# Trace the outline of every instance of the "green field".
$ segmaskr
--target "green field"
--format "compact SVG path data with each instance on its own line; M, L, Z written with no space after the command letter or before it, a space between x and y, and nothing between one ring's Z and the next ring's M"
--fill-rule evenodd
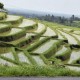
M65 26L60 24L44 21L37 20L33 19L26 19L23 17L22 16L10 15L4 13L0 13L0 15L2 15L4 17L3 15L6 15L6 17L0 20L0 76L80 76L80 28L73 27L69 26Z

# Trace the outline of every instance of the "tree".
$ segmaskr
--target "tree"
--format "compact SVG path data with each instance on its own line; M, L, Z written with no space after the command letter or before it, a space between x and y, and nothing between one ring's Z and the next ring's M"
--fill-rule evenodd
M75 18L75 16L73 14L71 18L72 18L73 21Z
M52 22L53 20L54 22L54 18L55 18L53 14L51 17Z
M4 8L4 4L2 3L0 3L0 9L3 9Z

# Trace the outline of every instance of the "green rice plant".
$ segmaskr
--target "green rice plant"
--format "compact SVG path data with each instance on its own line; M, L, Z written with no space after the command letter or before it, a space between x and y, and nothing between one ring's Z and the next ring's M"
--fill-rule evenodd
M52 47L48 49L48 50L43 53L46 58L49 58L54 55L58 48L63 42L62 40L59 40L53 44Z
M46 58L50 58L53 54L54 55L57 50L57 48L56 44L53 44L53 46L43 53Z
M15 40L20 38L26 35L26 32L23 30L15 28L12 29L12 30L6 33L4 33L0 34L0 40L2 41L6 41L7 42ZM18 30L16 33L15 30ZM14 30L14 31L13 32L13 30Z
M70 33L65 32L75 38L79 45L80 45L80 41L73 35L69 32Z
M70 33L69 34L75 38L78 44L76 44L80 46L80 42L77 37L76 37Z
M24 40L21 42L19 42L15 44L13 42L13 45L17 48L15 49L22 50L27 50L28 47L36 41L38 41L37 37L35 35L33 39L32 35L31 37L28 37L24 42ZM23 37L23 39L24 39L24 38Z
M11 23L12 25L21 23L23 19L23 17L21 16L7 15L7 18L3 20L0 20L0 23Z
M45 42L50 39L50 37L46 37L41 40L37 42L36 42L32 45L27 48L27 50L31 52L32 51L37 47L44 43Z
M45 32L42 36L47 37L58 38L58 36L56 30L54 28L53 30L49 27L48 26Z
M80 64L80 58L78 58L78 59L73 61L72 64Z
M3 12L0 12L0 20L2 20L6 18L7 17L7 13Z
M10 48L8 47L1 47L0 45L0 54L5 53L10 51Z
M80 67L80 64L74 63L76 64L71 63L73 64L68 64L66 63L63 65L67 66L78 67Z
M37 33L40 37L44 32L45 34L45 32L47 28L48 27L44 27L46 26L40 23L38 23L38 27L37 30L34 31L34 33Z
M55 43L57 47L57 48L61 46L63 44L63 40L59 40Z
M27 31L35 29L38 27L38 24L32 20L27 19L23 19L22 23L18 26L19 28L24 29Z
M36 24L32 24L34 25L23 27L21 28L24 29L27 31L36 29L38 25Z
M0 24L0 33L1 33L11 30L11 24Z
M0 41L0 47L12 47L13 45L3 41Z
M59 53L61 54L56 54L55 57L62 60L63 61L70 58L71 51L70 47L67 47L66 51Z
M17 54L17 52L16 52L14 47L10 48L12 49L12 52L16 62L19 62L19 58Z
M71 56L68 62L68 64L80 64L80 49L76 48L74 49L72 49Z
M80 31L78 30L73 30L75 31L71 33L73 34L80 35Z
M68 42L67 38L56 29L57 35L58 33L64 38L62 39L63 41L68 43Z
M64 66L64 65L60 59L55 58L54 54L53 56L52 56L47 60L50 61L51 65L55 65L59 66L60 65Z
M16 41L12 42L10 43L17 47L19 47L19 48L24 46L28 44L31 40L33 38L29 37L25 39L24 38L18 42L18 40L15 42Z
M10 59L0 55L0 58L12 63L18 65L22 65L22 63L20 62L18 62L14 60Z
M6 27L1 29L0 28L0 33L1 33L11 30L11 28L10 27Z
M47 60L43 54L40 54L40 56L43 60L45 64L49 65L49 63L48 58Z
M39 33L38 34L40 37L44 32L45 34L45 32L47 28L46 27Z
M24 51L25 56L27 56L30 61L33 65L37 65L36 61L32 58L28 51Z

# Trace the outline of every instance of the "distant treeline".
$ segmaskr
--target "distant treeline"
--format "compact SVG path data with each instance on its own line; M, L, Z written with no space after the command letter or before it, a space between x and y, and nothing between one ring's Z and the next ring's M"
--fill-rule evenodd
M64 17L60 16L56 16L48 14L46 15L47 14L43 15L40 15L36 13L37 14L27 13L26 13L22 11L21 12L15 11L17 12L12 11L8 13L19 15L22 15L28 18L38 18L38 19L47 21L54 22L62 24L69 26L73 26L80 27L80 18L73 15L71 17L67 18L63 16ZM4 8L4 4L2 3L0 3L0 12L7 12L6 8L5 10Z
M77 25L73 25L74 21L80 21L80 18L73 15L71 17L67 18L59 16L49 15L50 14L43 16L38 16L37 18L41 20L46 20L47 21L54 22L66 25L71 26L75 26Z

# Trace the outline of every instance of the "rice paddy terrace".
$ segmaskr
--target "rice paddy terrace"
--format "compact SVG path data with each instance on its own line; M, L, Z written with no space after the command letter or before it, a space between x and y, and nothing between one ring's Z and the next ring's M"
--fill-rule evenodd
M36 65L41 66L52 65L56 64L63 65L67 68L73 69L80 70L79 65L80 67L80 29L78 28L67 27L61 26L59 24L52 26L54 27L44 25L44 24L34 20L27 19L21 16L11 15L9 15L5 13L0 12L0 64L6 66L12 66L27 65Z

